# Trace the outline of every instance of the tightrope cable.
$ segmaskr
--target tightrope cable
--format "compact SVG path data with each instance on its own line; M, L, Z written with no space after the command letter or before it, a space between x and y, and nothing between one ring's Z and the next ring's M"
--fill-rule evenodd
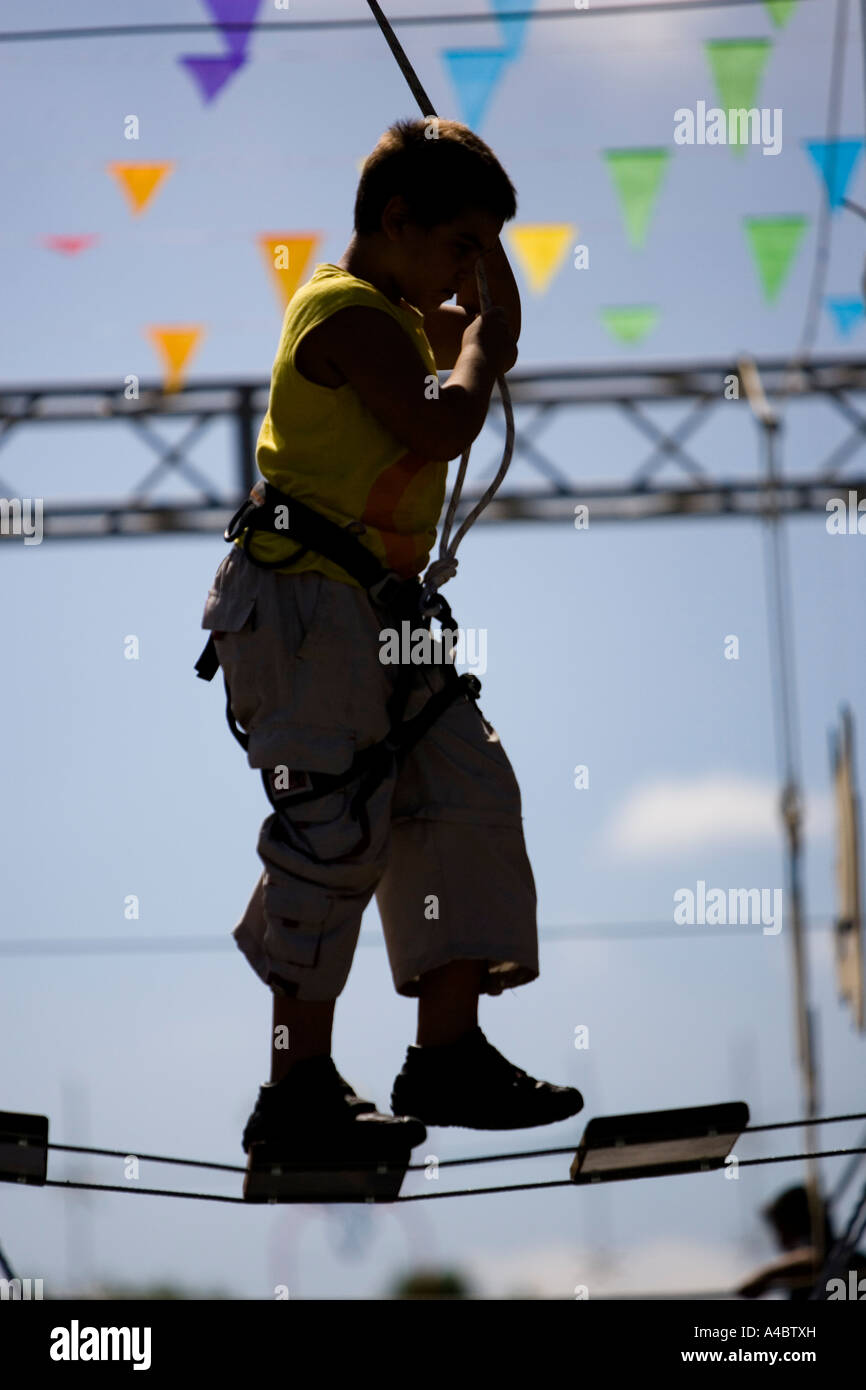
M44 1186L113 1192L125 1194L162 1196L248 1205L266 1205L270 1203L253 1203L242 1197L133 1186L112 1185L68 1180L46 1180ZM590 1184L576 1183L569 1178L537 1182L529 1182L468 1189L456 1189L443 1192L426 1192L401 1196L388 1201L402 1202L440 1198L545 1189L559 1187L578 1187ZM861 1147L738 1160L738 1167L750 1166L840 1156L866 1152L866 1148ZM690 1176L699 1170L676 1174L661 1174L657 1176ZM310 1198L309 1205L322 1205L322 1198ZM574 1145L565 1151L574 1153ZM721 1171L717 1168L709 1171Z
M60 1144L50 1142L47 1146L48 1150L126 1159L135 1158L139 1160L177 1166L195 1167L210 1170L242 1173L247 1170L243 1166L142 1153L130 1147L125 1150ZM573 1143L565 1146L440 1160L437 1167L452 1167L567 1154L574 1154L577 1144ZM866 1111L807 1120L795 1120L746 1127L741 1134L765 1132L781 1129L804 1127L808 1124L832 1124L866 1119ZM409 1164L406 1171L425 1171L427 1164ZM865 1147L838 1151L852 1154L866 1152ZM742 1162L764 1162L773 1160L742 1160Z

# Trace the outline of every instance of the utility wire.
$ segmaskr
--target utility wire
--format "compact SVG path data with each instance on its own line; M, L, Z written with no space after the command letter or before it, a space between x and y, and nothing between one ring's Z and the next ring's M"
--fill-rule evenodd
M834 211L831 206L830 193L835 184L837 151L834 143L839 135L844 74L849 0L837 0L835 15L825 139L829 147L827 175L819 212L815 254L804 322L799 345L789 364L787 376L778 398L779 414L783 415L796 382L799 371L810 355L817 335L830 255Z
M161 954L205 953L210 951L237 950L231 936L215 935L177 935L157 937L15 938L0 942L0 956L30 956L107 955L144 953ZM756 924L681 926L661 920L654 922L575 924L545 928L538 934L541 943L574 938L612 941L698 938L754 934ZM384 947L384 938L379 932L362 931L358 944L363 947ZM830 930L834 924L831 918L817 914L808 919L812 930Z
M9 1264L1 1247L0 1248L0 1271L4 1278L11 1281L16 1278Z
M855 1156L845 1167L831 1192L826 1199L827 1203L831 1206L838 1202L857 1170L861 1165L862 1159ZM866 1145L866 1131L861 1138L860 1143Z
M816 1278L810 1297L814 1301L826 1297L828 1281L840 1272L848 1255L854 1252L866 1226L866 1184L845 1230L827 1254L822 1268Z
M282 21L165 23L91 26L76 28L8 31L0 32L0 42L21 42L192 34L219 31L248 33L252 31L280 31L284 33L307 31L365 29L375 27L376 20L359 17ZM765 0L658 0L654 3L631 2L602 5L593 0L587 9L563 8L513 10L501 15L491 10L461 13L406 15L394 18L391 24L408 27L435 26L462 24L512 22L565 19L585 21L596 17L675 12L705 11L746 6L760 9Z

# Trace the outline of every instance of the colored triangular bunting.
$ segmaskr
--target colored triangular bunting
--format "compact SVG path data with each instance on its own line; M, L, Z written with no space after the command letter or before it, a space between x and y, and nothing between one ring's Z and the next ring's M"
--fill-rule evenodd
M463 122L475 131L479 130L494 89L510 56L507 49L489 50L445 50L442 55L447 63L452 81L456 89Z
M798 0L764 0L765 6L774 25L779 28L783 28L787 23L796 8Z
M224 29L226 24L250 25L254 20L262 0L205 0L206 5L214 17L230 52L234 54L244 56L249 39L249 29Z
M812 141L804 142L805 146L823 177L831 208L835 209L842 205L852 173L864 143L862 139L838 139L830 142Z
M600 311L603 322L612 336L625 343L635 343L641 341L655 327L658 317L658 309L651 305L637 305L635 306L612 306L602 307Z
M761 78L772 45L769 39L739 39L735 40L706 40L705 47L716 85L719 104L725 111L755 108ZM729 146L735 154L745 154L745 144L733 141Z
M638 247L643 244L669 154L666 148L605 150L605 158L619 196L629 240L632 246Z
M50 235L43 238L43 244L49 249L68 255L75 255L97 243L99 239L98 234L84 234L80 235Z
M214 100L226 84L244 64L246 60L241 51L222 56L181 56L178 61L184 65L193 77L206 105Z
M148 204L165 176L173 170L174 162L150 163L113 162L107 166L109 171L117 179L134 215L141 213Z
M572 224L518 224L507 229L507 236L532 292L543 293L561 267L570 247L573 238L577 233L577 227Z
M314 233L290 233L278 234L260 234L258 240L281 304L284 310L300 285L311 258L315 253L321 241L321 235Z
M828 297L825 304L833 317L838 334L843 337L848 337L863 319L866 312L863 299L855 296Z
M744 225L766 299L772 303L777 297L788 275L808 221L807 217L799 216L788 217L744 218Z
M510 58L518 57L523 48L530 19L525 12L534 8L534 0L491 0L492 7L499 19L503 45ZM520 18L508 18L514 12L520 12Z
M164 372L164 390L168 392L178 390L183 383L186 367L191 356L197 347L203 334L203 327L192 325L186 326L148 326L146 332L162 361Z

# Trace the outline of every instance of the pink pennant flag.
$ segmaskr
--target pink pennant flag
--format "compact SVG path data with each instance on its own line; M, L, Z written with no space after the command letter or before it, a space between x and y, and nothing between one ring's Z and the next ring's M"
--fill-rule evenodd
M94 245L99 239L97 234L85 234L81 235L50 235L42 238L43 244L49 249L68 255L74 255Z

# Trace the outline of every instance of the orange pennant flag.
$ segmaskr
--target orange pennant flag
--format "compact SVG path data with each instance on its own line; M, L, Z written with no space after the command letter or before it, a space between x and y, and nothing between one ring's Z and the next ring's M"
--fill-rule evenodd
M320 233L291 233L275 234L260 234L258 240L283 309L286 307L301 283L306 270L322 239Z
M146 207L165 176L174 170L174 163L170 161L158 163L111 163L107 166L108 170L118 181L128 201L134 215L138 215Z
M148 326L146 332L161 359L164 370L164 391L169 392L178 390L183 383L185 368L191 356L196 349L203 335L203 328L195 325L184 326Z

